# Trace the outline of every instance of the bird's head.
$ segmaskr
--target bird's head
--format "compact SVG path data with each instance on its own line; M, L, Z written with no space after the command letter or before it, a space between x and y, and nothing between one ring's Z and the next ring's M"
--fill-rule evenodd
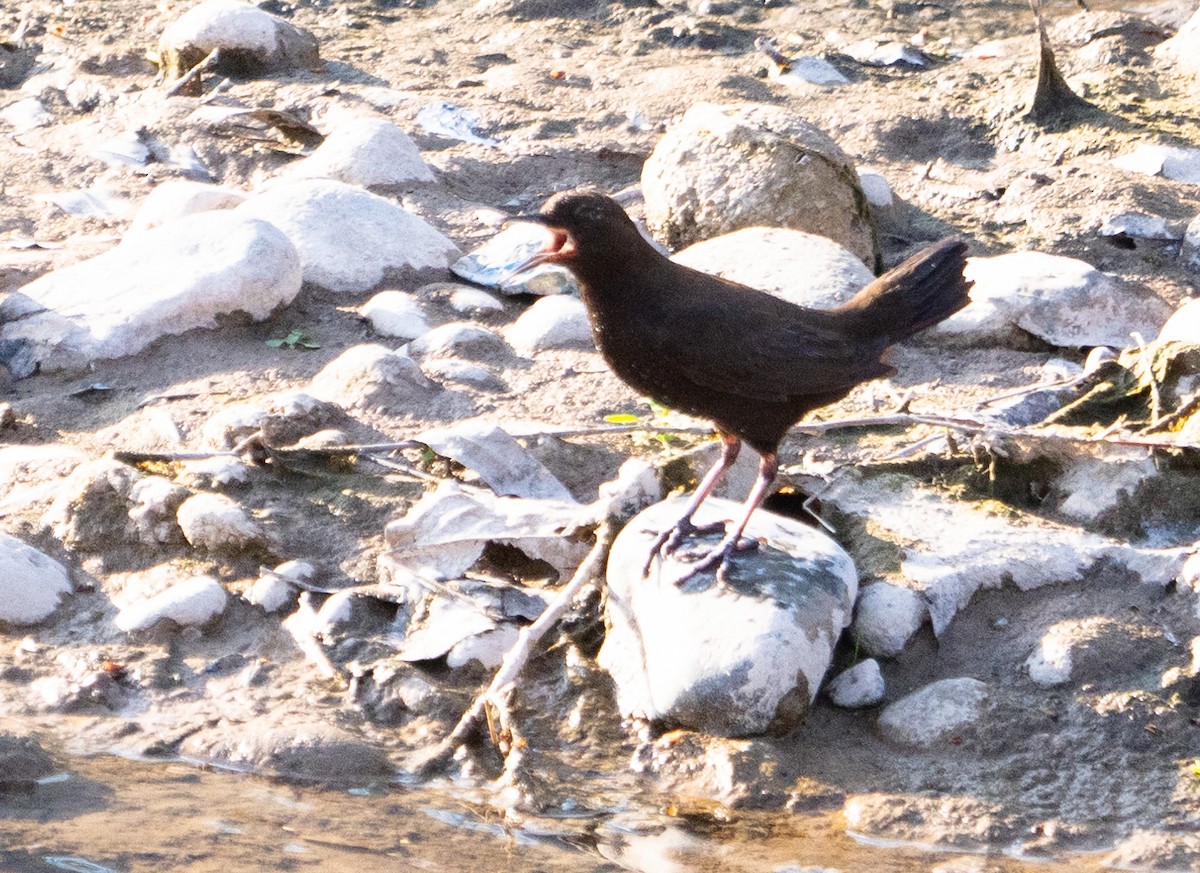
M621 244L633 240L642 241L636 227L620 205L610 197L595 191L567 191L555 195L546 202L538 213L519 216L516 220L540 224L552 232L547 246L514 271L519 272L541 264L557 264L570 268L579 266L590 258L603 256L610 251L620 251Z

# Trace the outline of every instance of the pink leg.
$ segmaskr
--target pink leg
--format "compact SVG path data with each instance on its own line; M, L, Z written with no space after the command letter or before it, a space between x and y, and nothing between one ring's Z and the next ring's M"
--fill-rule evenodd
M679 586L697 574L717 566L723 569L725 563L735 551L739 550L741 537L753 513L761 504L767 495L774 481L777 471L777 457L773 452L762 455L757 482L743 505L743 512L736 524L730 529L720 543L690 566L684 575L674 581Z
M727 434L721 434L723 445L722 455L703 477L687 506L684 513L672 527L659 534L650 550L650 555L643 570L643 575L647 575L655 557L671 553L677 549L685 536L698 530L691 520L698 508L709 495L726 470L734 463L740 452L741 442L738 438ZM724 525L717 525L712 529L721 529Z

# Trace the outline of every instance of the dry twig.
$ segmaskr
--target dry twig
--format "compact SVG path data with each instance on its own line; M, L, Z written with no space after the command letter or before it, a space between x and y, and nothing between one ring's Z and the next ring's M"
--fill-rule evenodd
M614 521L606 520L597 529L595 543L570 580L535 621L521 630L515 644L505 655L502 663L491 682L466 711L450 734L424 756L414 769L414 775L421 779L428 778L445 765L454 753L469 737L490 706L495 707L500 730L511 730L511 720L506 701L512 686L521 674L542 637L558 622L576 596L599 572L616 533Z

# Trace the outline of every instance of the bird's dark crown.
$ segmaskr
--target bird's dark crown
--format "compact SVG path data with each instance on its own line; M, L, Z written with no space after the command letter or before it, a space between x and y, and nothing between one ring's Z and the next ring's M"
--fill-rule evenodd
M553 196L544 204L539 214L539 221L549 227L565 230L577 241L604 237L627 227L637 232L632 222L618 203L604 194L594 191L567 191Z

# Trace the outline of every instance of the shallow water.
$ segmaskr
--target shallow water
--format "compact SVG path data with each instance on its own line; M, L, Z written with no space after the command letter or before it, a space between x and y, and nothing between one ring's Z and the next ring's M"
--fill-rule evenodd
M1083 859L1075 863L1030 863L1000 856L973 856L854 841L834 816L739 814L731 821L640 812L565 819L530 819L518 824L506 823L496 810L464 799L464 792L450 787L414 789L395 786L369 791L337 791L194 767L104 756L71 760L71 770L50 777L28 793L0 795L0 869L6 873L187 871L191 873L286 870L359 871L367 870L516 871L551 873L634 870L650 873L705 873L720 871L807 873L828 869L907 873L936 870L942 873L1003 873L1034 870L1049 873L1100 870Z

